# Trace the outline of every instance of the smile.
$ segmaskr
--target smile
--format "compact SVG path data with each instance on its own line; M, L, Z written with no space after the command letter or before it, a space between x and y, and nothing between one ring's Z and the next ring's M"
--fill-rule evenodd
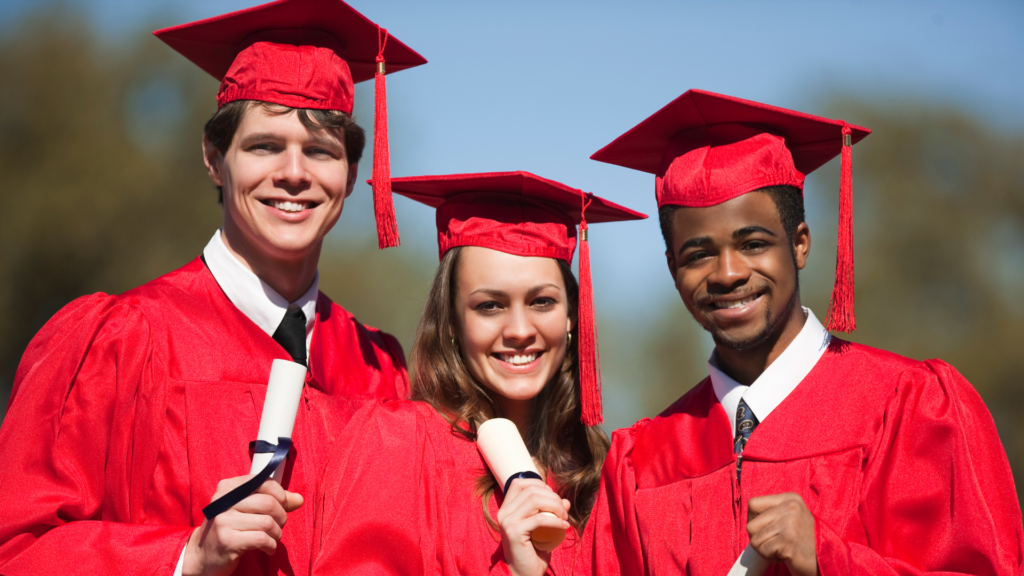
M534 353L517 355L507 354L496 354L497 357L504 362L508 363L515 366L522 366L533 362L537 359L538 355L535 351Z
M758 299L761 295L759 292L758 294L754 294L740 300L730 301L722 301L712 302L709 306L715 309L733 309L742 307Z
M303 201L260 200L260 202L266 205L288 213L297 213L307 209L313 208L317 205L311 202Z

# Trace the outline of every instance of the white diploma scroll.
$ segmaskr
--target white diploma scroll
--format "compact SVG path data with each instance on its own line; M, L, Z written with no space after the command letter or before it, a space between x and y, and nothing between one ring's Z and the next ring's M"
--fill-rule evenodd
M532 472L539 473L514 423L506 419L496 418L487 421L480 425L477 431L477 445L492 473L502 487L511 475L521 472ZM548 551L554 550L564 540L566 533L564 529L541 528L531 533L531 540L537 550ZM547 512L541 513L556 516Z
M275 359L272 364L264 405L260 422L257 439L277 445L279 437L291 438L298 408L301 398L307 370L305 366L287 360ZM255 474L264 468L270 461L273 453L256 453L253 458L250 473ZM273 474L272 478L280 483L285 467L283 462Z
M726 576L763 576L769 567L769 562L762 557L749 543Z

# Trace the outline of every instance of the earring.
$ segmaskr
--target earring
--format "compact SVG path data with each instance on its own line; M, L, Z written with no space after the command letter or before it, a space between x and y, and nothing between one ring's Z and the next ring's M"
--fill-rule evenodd
M567 340L567 345L571 345L572 341L572 333L569 331L567 331L567 336L568 342Z

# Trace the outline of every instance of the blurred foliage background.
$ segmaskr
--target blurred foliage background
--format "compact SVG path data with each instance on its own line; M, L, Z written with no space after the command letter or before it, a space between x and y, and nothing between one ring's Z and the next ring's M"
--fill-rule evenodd
M221 212L200 160L201 125L214 110L215 82L144 33L114 48L102 44L72 16L42 12L0 37L0 303L0 415L2 419L19 358L32 335L62 306L84 293L125 291L188 262L198 254L220 222ZM1024 353L1024 134L998 130L960 110L898 99L871 102L832 98L817 109L872 128L876 134L854 150L858 330L851 339L917 358L941 357L956 366L976 386L992 412L1020 487L1024 481L1024 420L1017 414L1024 406ZM710 343L676 298L667 298L646 317L627 317L599 304L608 428L628 425L641 416L653 416L705 376ZM373 237L357 242L334 235L325 247L321 267L321 289L365 322L396 334L407 350L437 261L403 249L378 252ZM808 196L808 219L815 237L811 263L803 275L804 301L824 320L834 267L836 194L826 198ZM838 187L838 169L834 162L810 177L808 184L827 191ZM365 98L356 118L373 118Z

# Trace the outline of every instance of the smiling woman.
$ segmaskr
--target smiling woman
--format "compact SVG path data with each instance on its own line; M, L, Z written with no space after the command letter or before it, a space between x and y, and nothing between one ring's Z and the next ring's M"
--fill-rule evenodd
M412 353L413 401L366 407L348 425L352 434L326 474L325 500L318 530L323 536L314 574L335 574L351 569L356 555L377 573L542 574L546 571L587 573L588 556L580 537L593 505L609 440L600 427L600 394L597 370L586 223L637 219L645 216L558 183L523 172L401 178L391 180L395 191L436 208L441 262L425 307ZM505 491L491 475L475 444L479 425L498 416L514 422L542 477L514 479ZM554 550L535 549L531 536L539 529L573 530ZM577 223L580 228L580 283L569 266L577 246Z

